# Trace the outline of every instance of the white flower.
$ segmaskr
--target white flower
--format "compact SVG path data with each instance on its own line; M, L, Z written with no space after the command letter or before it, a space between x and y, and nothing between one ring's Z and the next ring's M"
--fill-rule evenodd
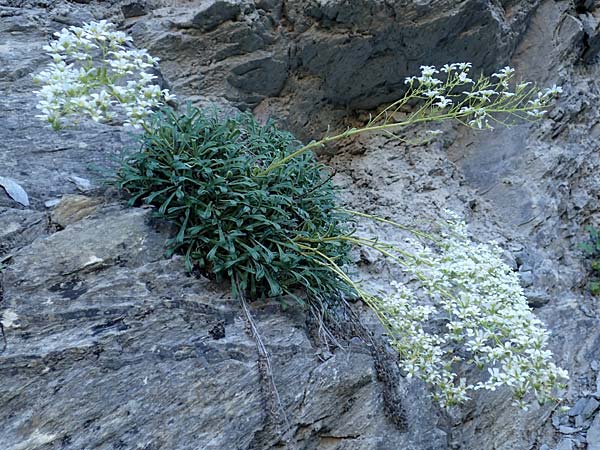
M553 87L547 88L545 89L543 93L543 97L555 97L561 94L563 91L562 87L555 85L551 86Z
M436 98L438 101L434 103L434 106L436 106L442 109L447 107L453 104L452 100L443 96L438 95Z
M162 96L165 102L169 102L175 100L176 98L176 96L175 95L170 93L169 90L165 89L163 89L162 92Z
M421 242L414 242L414 264L408 268L428 291L437 291L441 299L431 304L422 304L415 293L402 283L391 282L392 290L383 298L377 308L384 317L391 339L391 344L401 355L400 365L409 375L421 378L435 387L433 397L444 407L466 400L470 390L495 390L503 386L512 390L519 405L524 406L523 396L529 390L542 402L554 396L554 391L569 375L551 361L552 353L546 348L548 333L529 307L516 275L502 260L502 251L493 244L474 243L470 241L465 223L452 215L440 240L435 243L439 251L426 250ZM471 383L452 372L451 366L460 361L487 368L488 380ZM439 335L427 330L427 321L445 319L447 332Z
M418 77L417 79L423 87L435 86L443 84L442 80L435 78L429 77L425 77L421 76L423 77Z
M490 101L490 97L498 94L495 90L491 90L487 89L489 90L470 91L472 92L466 91L462 93L469 98L474 99L481 102L488 102Z
M459 66L455 63L453 64L445 64L440 70L441 72L448 73L448 74L457 68Z
M423 95L430 98L433 98L438 96L440 92L437 90L428 90L424 92L423 91Z
M55 34L56 39L44 47L53 60L44 71L34 76L35 81L43 85L37 93L42 114L36 116L47 121L55 128L60 127L63 118L77 114L85 114L96 121L110 120L114 115L110 110L117 106L130 118L126 124L139 127L153 110L174 97L167 89L163 89L152 83L156 76L144 71L158 62L158 58L151 57L146 50L125 47L132 39L123 32L114 30L114 25L104 20L79 27L74 26L66 28Z
M140 75L139 83L143 85L151 83L152 81L153 80L157 78L155 75L149 73L143 72Z
M440 72L433 66L421 66L420 68L422 73L422 77L431 77L435 74Z
M506 66L497 73L493 73L492 77L498 78L500 81L504 81L511 78L515 71L514 69L508 66Z
M137 67L125 58L121 57L121 58L108 61L108 62L112 69L123 74L130 73L131 75L136 68Z
M472 79L468 77L468 73L466 72L461 72L457 77L459 83L464 84L472 83L473 81Z
M544 110L532 109L534 110L527 111L527 114L532 117L537 118L542 118L546 113L546 111Z

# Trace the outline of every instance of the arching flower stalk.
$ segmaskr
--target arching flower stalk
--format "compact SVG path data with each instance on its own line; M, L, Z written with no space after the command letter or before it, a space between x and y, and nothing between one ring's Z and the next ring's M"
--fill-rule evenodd
M493 243L475 243L470 239L465 222L449 212L441 234L435 237L378 217L352 211L345 211L349 214L379 221L399 228L412 234L408 247L387 243L375 239L360 237L354 234L326 238L330 240L345 240L357 246L369 247L381 253L390 263L399 265L402 271L415 279L409 284L392 281L387 292L369 293L332 261L323 258L323 265L352 285L355 291L374 312L386 329L390 344L399 354L399 364L408 377L416 377L430 384L433 389L433 397L442 407L450 407L464 402L477 390L495 390L502 387L512 390L516 404L526 409L526 395L531 394L541 403L558 400L558 393L568 379L568 373L552 362L552 353L548 348L549 333L528 305L517 276L502 259L502 250ZM483 372L471 381L455 372L461 366L475 366Z
M475 80L470 77L471 63L454 63L445 65L439 69L433 66L421 66L421 75L406 78L407 91L401 98L386 107L376 115L372 117L364 127L349 129L341 133L312 142L300 148L285 158L274 162L262 172L263 174L278 167L302 153L321 147L329 143L367 132L382 132L394 136L397 131L408 126L421 123L432 123L449 120L455 120L469 127L477 129L493 129L492 123L507 125L516 120L531 121L541 119L556 96L562 92L562 88L557 86L541 89L529 82L516 84L512 90L514 69L506 67L490 76L482 76ZM406 106L414 104L419 105L415 110L399 119L399 114Z
M549 333L528 305L517 275L502 259L502 250L493 243L475 243L470 240L465 222L452 216L445 224L445 230L433 249L414 239L411 253L414 257L404 268L418 280L416 286L420 287L432 302L425 306L412 288L404 284L393 282L391 292L381 298L378 307L390 332L391 344L400 354L400 364L409 376L416 376L431 384L435 390L434 397L445 407L467 400L470 392L482 389L493 391L502 386L508 387L513 393L517 404L524 407L526 394L531 393L541 403L557 399L556 394L569 375L552 361L552 352L547 348ZM487 370L486 380L469 381L452 372L459 362ZM444 321L445 332L427 331L430 318Z

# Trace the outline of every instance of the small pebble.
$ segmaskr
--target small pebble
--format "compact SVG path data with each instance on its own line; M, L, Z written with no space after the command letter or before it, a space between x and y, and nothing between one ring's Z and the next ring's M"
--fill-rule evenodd
M60 203L61 199L57 198L59 199L55 199L47 200L44 204L46 208L51 208L55 206L59 203Z
M584 426L589 426L589 420L587 424L586 423L585 419L580 415L579 415L575 417L575 426L579 428L586 427Z
M580 398L575 404L568 412L567 414L572 417L575 416L580 415L584 409L588 402L588 398Z
M91 189L92 185L90 181L87 179L75 176L69 176L69 181L73 182L79 190L83 191L87 191Z
M600 406L600 402L594 398L592 397L593 398L589 398L581 414L585 420L591 417L598 408Z
M600 413L595 418L587 433L588 450L600 450Z
M553 424L554 428L558 428L559 427L561 423L560 420L560 416L559 416L556 414L555 413L552 417L552 426Z
M574 436L574 442L577 448L583 448L587 447L587 443L585 438L583 435L579 434Z
M573 442L569 439L564 439L559 442L559 443L555 448L555 450L573 450Z
M579 431L579 429L572 427L564 425L561 425L559 428L559 432L563 434L572 434L578 431Z

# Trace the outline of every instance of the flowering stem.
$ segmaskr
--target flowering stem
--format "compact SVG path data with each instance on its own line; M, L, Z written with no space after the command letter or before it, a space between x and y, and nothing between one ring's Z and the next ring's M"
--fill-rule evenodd
M289 155L279 160L275 161L259 174L259 176L263 176L275 169L285 164L289 161L314 148L323 146L328 143L336 141L358 134L370 131L376 131L387 130L393 128L401 127L413 124L444 119L454 117L452 114L443 114L436 116L430 116L406 121L402 122L388 123L376 126L368 126L361 128L352 128L344 132L337 135L324 138L318 141L314 141L300 148Z
M417 117L413 116L406 121L389 123L384 123L380 125L372 125L370 122L367 126L360 128L351 128L342 133L324 138L318 141L314 141L298 149L280 160L274 161L265 169L257 174L263 176L313 148L321 147L328 143L336 141L359 134L367 132L386 131L392 129L404 127L420 123L433 122L449 119L459 119L471 116L473 113L472 108L467 111L457 111L455 108L445 113L429 115L421 117ZM491 113L499 114L506 113L515 115L519 112L536 111L540 106L524 106L517 108L504 107L500 104L496 107L486 107L484 112L488 115ZM422 108L414 115L419 115L426 108ZM431 106L430 102L425 106Z
M432 235L425 233L407 226L403 225L391 220L382 218L378 216L360 212L358 211L341 208L340 207L339 211L345 213L361 217L391 225L397 228L410 233L414 235L435 242L433 243L437 242L436 238Z

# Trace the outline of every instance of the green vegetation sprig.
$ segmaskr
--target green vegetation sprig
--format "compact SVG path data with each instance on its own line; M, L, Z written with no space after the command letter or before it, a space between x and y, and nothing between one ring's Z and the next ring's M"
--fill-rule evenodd
M168 109L156 115L141 138L141 151L125 160L118 174L119 186L131 194L130 205L144 203L156 206L160 216L177 224L179 231L168 243L169 253L177 252L184 255L188 269L197 268L219 280L227 280L235 292L237 279L241 289L251 298L289 296L299 299L296 292L299 288L312 299L334 298L349 290L330 270L315 261L315 257L297 244L298 239L326 238L312 244L313 250L323 253L343 266L348 260L349 244L341 240L326 240L330 236L345 234L351 229L350 216L336 209L335 189L323 165L317 163L312 153L307 153L264 175L259 175L261 168L289 154L298 144L291 134L278 130L272 122L263 127L249 114L223 120L205 116L199 109L190 107L184 115Z

